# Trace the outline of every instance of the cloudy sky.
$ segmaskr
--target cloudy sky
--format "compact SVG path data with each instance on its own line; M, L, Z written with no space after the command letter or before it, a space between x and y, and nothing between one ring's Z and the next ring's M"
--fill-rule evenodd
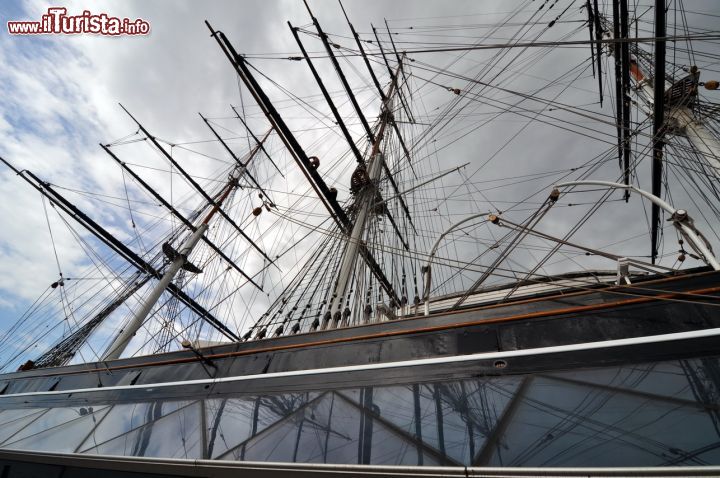
M92 2L72 1L62 4L73 14L83 10L150 22L150 35L110 37L80 35L10 36L4 26L7 20L38 20L51 4L40 1L11 1L0 4L3 31L0 35L0 155L21 169L29 169L54 185L121 197L126 187L119 169L98 146L133 134L138 129L117 104L121 103L157 137L218 159L223 153L217 144L205 144L211 135L196 113L223 121L231 116L230 104L247 106L257 133L266 127L204 24L204 19L227 34L238 50L264 73L300 98L320 93L304 63L266 58L296 55L298 50L286 22L308 28L310 20L302 1L185 2ZM417 155L434 161L428 175L469 163L462 173L449 177L430 195L437 200L450 193L452 199L435 205L447 215L436 219L445 227L465 214L501 209L553 184L553 172L583 166L612 147L613 124L575 115L547 121L535 128L534 113L549 106L541 103L525 103L521 115L508 115L488 123L481 120L497 114L499 105L518 101L511 93L491 89L485 93L498 102L491 107L477 101L463 110L465 129L418 146ZM67 278L88 266L87 255L60 217L41 200L40 194L3 167L0 171L0 260L4 273L0 275L0 331L8 329L58 277L58 267ZM485 26L504 19L509 24L487 39L485 43L504 43L536 12L541 1L427 1L347 0L344 4L352 21L363 37L371 39L370 25L384 26L384 20L406 35L397 38L408 50L432 42L474 43ZM482 77L498 87L531 93L575 107L613 115L610 97L600 109L587 47L563 49L534 58L532 50L510 68ZM466 88L463 80L434 76L421 65L450 69L463 75L478 73L497 51L472 56L415 54L417 79L436 79L435 83L425 83L420 96L428 122L455 98L446 88ZM644 207L635 197L629 206L587 223L577 239L597 248L647 233ZM564 11L562 19L544 39L587 39L582 1L560 0L543 4L554 9L542 26ZM134 241L128 214L79 194L71 199L125 241ZM354 46L337 2L315 0L309 3L325 29L346 46ZM358 96L373 118L379 105L370 89L361 90L369 81L361 63L356 58L346 64L351 83L362 91ZM177 148L178 159L195 174L203 178L224 170L226 164ZM720 4L706 1L684 2L693 23L714 31L718 21L699 13L720 14ZM584 212L569 208L548 217L549 232L563 236ZM299 131L302 144L312 148L320 136L310 129L319 119L298 117L288 108L289 123ZM145 170L160 192L180 198L187 196L186 185L170 185L157 170ZM120 151L124 160L149 166L161 160L134 144ZM337 184L343 199L352 168L326 170L328 183ZM223 133L240 155L247 142L240 126L228 124ZM594 179L616 180L619 172L615 158L597 169ZM328 61L316 61L332 92L341 90ZM647 236L625 243L627 255L647 255ZM346 100L340 106L355 137L363 136ZM272 145L286 175L296 174L277 142ZM322 124L332 126L326 105L316 102ZM322 51L318 40L305 36L303 40L311 52ZM348 149L335 143L323 153L341 155ZM303 230L294 226L286 229L286 244ZM672 198L679 204L688 199L681 189ZM255 270L263 264L255 258L243 263ZM698 218L698 223L717 227L714 218ZM288 100L279 89L270 89L276 100ZM544 199L539 195L528 200L530 210ZM526 207L513 216L519 221L530 213ZM571 264L562 267L593 267L597 263ZM575 132L559 127L574 120ZM606 96L612 88L611 76L605 79ZM457 26L473 24L476 30L456 30ZM646 160L638 168L645 176L649 168ZM705 60L711 75L718 64ZM490 241L492 232L483 231L477 234ZM507 15L518 8L524 13L514 18ZM512 178L529 175L520 185ZM670 242L666 252L677 248ZM270 176L270 166L261 171Z

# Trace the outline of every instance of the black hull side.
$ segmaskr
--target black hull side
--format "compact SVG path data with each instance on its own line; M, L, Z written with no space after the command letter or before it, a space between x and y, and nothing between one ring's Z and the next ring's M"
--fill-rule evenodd
M720 293L720 272L700 272L692 274L634 284L630 287L613 287L534 298L458 311L354 327L207 348L201 351L212 365L188 351L79 365L17 372L0 376L0 389L3 395L53 390L57 391L125 385L136 385L293 371L505 351L519 350L683 332L720 327L718 308Z

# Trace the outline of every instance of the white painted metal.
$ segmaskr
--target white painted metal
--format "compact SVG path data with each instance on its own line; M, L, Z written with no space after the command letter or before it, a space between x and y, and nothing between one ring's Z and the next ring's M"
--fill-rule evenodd
M665 123L670 126L668 133L685 136L692 145L704 158L714 170L716 174L720 176L720 142L708 129L701 120L697 119L690 108L682 104L675 106L669 106L665 112ZM636 91L638 95L644 102L648 109L644 110L651 116L654 103L654 89L648 78L644 78L636 84Z
M374 208L375 188L380 178L381 166L385 156L379 151L369 159L367 171L370 183L367 190L361 192L363 199L357 202L359 209L343 255L339 274L332 298L331 304L328 310L343 313L336 304L342 304L353 275L359 255L359 250L367 220ZM327 328L332 326L333 318L323 325Z
M188 256L199 241L209 225L201 224L183 245L174 261L169 266L161 279L156 285L140 309L133 318L118 335L106 354L102 360L113 360L119 358L133 337L142 325L149 314L167 287L174 278L178 272L186 262Z
M686 214L685 211L676 209L672 206L660 198L652 194L633 186L606 181L584 180L586 181L575 181L562 183L555 186L557 188L582 185L591 185L604 186L608 188L631 190L649 200L672 215L681 214ZM682 221L675 221L682 233L687 239L702 256L703 260L715 270L720 270L720 265L710 249L706 245L704 240L698 236L695 231Z
M617 269L616 284L621 285L624 283L628 285L631 284L629 268L630 264L630 259L622 257L617 260Z
M517 299L534 295L551 292L587 290L599 284L615 284L617 272L593 272L582 278L554 279L550 282L539 282L534 284L518 287L512 296ZM511 283L502 288L490 290L480 290L469 296L464 302L465 306L476 306L501 301L507 294L508 289L513 288L515 284ZM459 296L454 294L449 296L432 299L429 304L429 313L447 311L456 303Z
M380 178L381 166L385 159L381 149L381 143L384 137L384 133L392 112L394 95L397 86L394 80L390 86L381 110L382 121L376 135L367 164L367 173L369 180L369 184L366 190L360 192L361 197L355 202L359 209L351 232L347 239L346 247L343 254L338 280L335 285L331 299L326 310L333 314L342 313L341 306L346 295L358 259L360 247L367 219L376 206L376 199L375 188ZM340 321L335 321L332 317L320 325L323 329L341 325ZM395 79L399 73L402 63L400 63L396 72Z
M434 244L431 250L425 267L423 271L425 276L424 304L425 302L424 311L425 315L429 315L430 309L429 304L430 300L431 276L431 267L432 261L443 238L447 236L451 232L460 226L468 222L478 218L487 216L487 214L483 213L469 216L453 224L440 235ZM481 222L486 222L487 220Z
M716 175L720 176L720 143L701 121L697 119L689 108L683 106L672 109L669 113L669 117L677 120L676 128L682 133L715 171Z
M118 335L104 356L102 360L114 360L119 358L133 337L138 331L161 296L178 272L186 262L190 254L209 226L208 222L212 216L218 210L222 203L222 199L214 206L210 213L197 227L193 233L180 248L178 256L173 261L146 300L141 308L132 319ZM226 195L238 184L238 180L243 177L246 171L245 165L234 168L226 190ZM258 150L259 145L249 153L251 158ZM261 143L265 141L270 132L267 132Z

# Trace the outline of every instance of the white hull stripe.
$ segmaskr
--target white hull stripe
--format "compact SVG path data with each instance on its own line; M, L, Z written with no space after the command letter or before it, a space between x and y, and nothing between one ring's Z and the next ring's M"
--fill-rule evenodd
M623 339L510 351L478 353L474 354L358 365L280 372L216 378L134 385L127 385L54 391L30 392L2 395L0 399L21 397L62 395L84 393L100 393L109 391L130 390L151 392L159 388L166 388L197 385L215 385L213 384L280 378L366 371L408 367L416 367L457 363L467 363L527 356L590 350L675 341L720 336L720 327L693 331Z

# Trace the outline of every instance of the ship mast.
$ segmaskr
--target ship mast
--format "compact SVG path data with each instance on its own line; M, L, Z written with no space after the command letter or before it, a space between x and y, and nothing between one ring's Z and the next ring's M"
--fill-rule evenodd
M207 215L197 226L194 231L186 240L178 251L174 250L167 242L163 246L163 251L171 261L163 276L153 289L139 310L128 325L122 329L104 356L102 360L114 360L119 358L133 337L143 324L161 296L180 270L184 269L192 273L199 273L203 272L187 259L207 230L211 220L219 210L232 191L238 187L239 181L246 173L246 167L249 162L260 149L272 130L269 130L259 144L250 152L248 161L235 167L231 173L228 181L225 187Z
M661 178L664 137L672 134L685 137L691 145L713 169L716 175L720 175L720 142L694 113L686 101L672 101L673 97L695 96L700 72L694 66L686 78L681 79L665 91L665 79L656 73L652 79L647 78L638 62L631 58L631 75L635 82L638 94L651 110L654 118L653 138L652 194L659 197L661 193ZM652 244L651 257L654 264L658 253L659 206L652 204ZM650 85L653 79L654 85Z
M689 94L689 88L696 88L698 83L700 71L694 66L687 77L675 83L659 97L664 104L664 122L662 126L667 133L685 137L688 141L716 172L720 176L720 141L693 112L692 108L683 102L667 102L677 95ZM650 108L656 103L655 96L656 87L651 85L650 80L653 78L648 78L640 65L632 58L630 73L636 84L638 93Z
M618 119L618 133L624 172L624 183L629 186L630 125L629 116L630 99L626 95L629 89L628 80L632 79L637 96L644 105L644 112L653 119L652 158L652 194L661 197L664 138L668 135L683 136L711 167L716 175L720 175L720 141L694 113L692 100L696 97L700 72L694 65L686 77L677 81L668 88L665 80L666 14L663 1L657 1L655 7L655 43L654 74L645 71L637 55L637 47L633 45L636 54L629 54L628 21L627 0L616 0L613 4L613 35L620 34L620 43L610 50L616 61L616 76L620 75L617 92L619 98ZM660 207L653 202L651 214L651 260L654 265L658 254ZM619 19L620 29L616 26Z
M385 160L381 147L387 125L392 121L393 100L402 63L400 62L394 75L382 105L380 116L380 125L371 150L369 158L366 162L367 168L360 163L351 178L351 189L356 191L355 205L357 206L357 214L351 230L343 254L338 279L335 285L327 311L322 328L330 328L334 322L336 327L341 326L341 316L345 323L350 315L349 302L349 288L358 258L368 217L373 213L376 207L377 187Z

